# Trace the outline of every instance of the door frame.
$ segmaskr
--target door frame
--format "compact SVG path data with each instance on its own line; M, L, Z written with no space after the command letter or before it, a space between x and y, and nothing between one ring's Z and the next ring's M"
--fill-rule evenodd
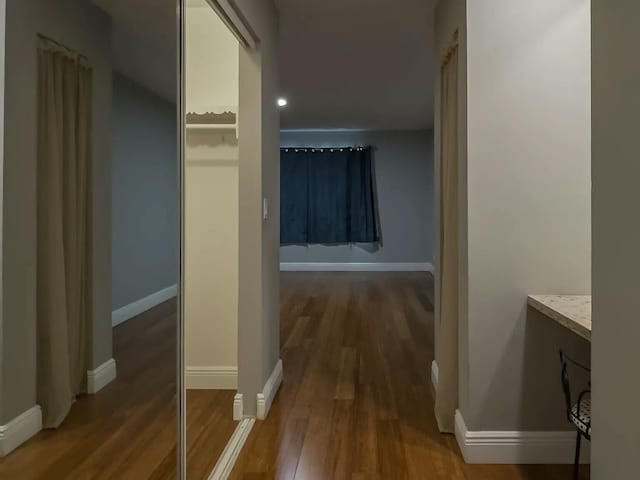
M185 277L185 258L184 254L185 240L185 165L186 126L185 77L185 53L186 9L190 0L176 0L177 64L177 129L178 149L177 153L179 212L179 224L180 232L179 241L178 270L179 274L177 300L177 403L178 432L177 457L177 480L187 480L186 463L187 448L186 427L186 377L185 370L186 366L185 355L185 306L183 300ZM234 0L205 0L223 21L238 40L244 49L253 52L258 50L259 39L242 10Z

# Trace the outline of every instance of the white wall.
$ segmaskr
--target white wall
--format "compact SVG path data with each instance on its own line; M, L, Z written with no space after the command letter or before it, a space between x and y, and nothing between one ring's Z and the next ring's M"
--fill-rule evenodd
M592 0L593 158L593 331L592 340L593 411L594 433L592 453L592 479L621 480L640 478L640 410L637 406L640 395L640 384L638 380L640 325L638 318L640 302L638 273L640 269L640 225L638 218L640 166L638 151L638 116L640 112L640 66L637 55L637 34L640 29L640 3L634 0L612 2L608 0Z
M187 388L236 388L237 380L235 373L228 374L228 369L238 368L238 318L238 144L235 131L225 132L188 130L186 139L185 218L185 311ZM188 110L199 112L229 110L238 112L239 70L239 43L209 6L202 8L188 8L186 22L186 98Z
M223 24L216 13L205 0L191 1L187 10L187 26L185 34L187 48L185 49L186 67L186 111L201 113L211 111L218 113L226 109L237 112L238 105L239 75L239 44L229 32L228 28Z
M488 0L467 3L468 147L467 153L468 263L468 358L461 386L466 402L461 404L463 415L470 430L551 430L572 428L565 420L559 381L557 349L564 348L584 361L588 361L589 345L568 331L526 309L527 293L590 294L590 141L590 0L548 0L536 1Z
M209 132L201 133L191 131L187 133L185 211L185 309L187 388L205 387L220 388L221 385L202 383L202 375L198 377L200 382L190 377L189 370L201 367L237 367L238 299L238 149L235 134L226 134L227 140L223 143L221 138L223 134Z

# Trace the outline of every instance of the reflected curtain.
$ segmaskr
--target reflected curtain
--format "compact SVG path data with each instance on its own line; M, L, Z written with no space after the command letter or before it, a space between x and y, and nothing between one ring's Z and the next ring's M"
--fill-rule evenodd
M39 38L37 57L38 61L37 180L37 386L38 402L43 410L43 424L45 428L54 428L60 425L68 413L75 398L84 388L88 353L87 339L90 322L90 222L91 108L91 71L86 59L45 38Z
M439 373L435 405L435 413L440 431L453 433L455 412L458 406L458 70L458 49L454 45L446 54L441 70L440 137L441 196L440 209L441 224L440 233L440 244L441 248L439 277L440 285L440 309L438 355L437 361Z
M322 149L286 148L281 150L281 244L322 244L373 243L379 239L378 231L371 148L326 148Z

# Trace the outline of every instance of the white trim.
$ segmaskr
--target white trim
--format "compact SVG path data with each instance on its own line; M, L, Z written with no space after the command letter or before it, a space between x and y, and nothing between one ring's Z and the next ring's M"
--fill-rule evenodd
M186 389L199 390L236 390L237 386L238 368L235 366L186 366Z
M90 394L95 394L115 379L117 375L116 364L115 360L112 358L107 361L94 370L87 371L87 392Z
M411 272L415 271L428 272L433 272L434 268L433 264L425 262L421 263L393 263L389 262L379 263L340 263L318 262L284 262L280 264L280 271L335 271L339 272L354 271L398 271Z
M473 464L569 464L573 463L577 431L469 431L459 409L455 415L455 435L466 463ZM584 447L581 454L581 463L589 463L589 447L588 442L583 442Z
M0 457L7 455L42 430L42 414L40 405L36 405L10 421L5 425L0 425Z
M234 398L233 407L233 420L238 421L244 419L244 411L243 394L237 393Z
M112 312L112 326L116 326L174 297L177 295L177 285L173 285L168 287L122 307Z
M229 441L208 478L210 480L226 480L231 473L238 457L255 423L255 419L249 418L240 421Z
M276 394L283 380L283 367L282 360L278 360L271 374L264 387L262 392L257 394L257 417L260 421L266 419Z
M435 359L432 361L431 368L431 379L434 391L438 392L437 391L438 389L439 377L439 370L438 365Z

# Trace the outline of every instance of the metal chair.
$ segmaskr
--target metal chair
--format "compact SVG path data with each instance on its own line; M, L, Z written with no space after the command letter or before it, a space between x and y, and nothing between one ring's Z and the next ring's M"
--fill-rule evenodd
M574 463L574 469L573 476L574 480L578 480L579 476L579 467L581 440L583 436L590 441L591 437L591 383L589 379L588 384L588 389L581 391L575 404L572 401L571 387L569 377L568 366L572 365L590 374L590 369L582 365L569 357L562 351L560 351L560 357L562 368L562 386L565 399L567 418L577 429L576 445Z

